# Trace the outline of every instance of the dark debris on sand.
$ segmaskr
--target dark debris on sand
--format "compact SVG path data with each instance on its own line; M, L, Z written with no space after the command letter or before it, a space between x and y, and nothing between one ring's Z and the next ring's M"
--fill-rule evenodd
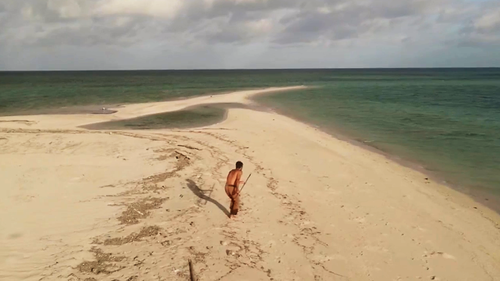
M144 238L158 235L162 229L160 227L156 226L149 226L141 229L140 233L135 233L135 232L125 237L119 237L115 238L107 239L102 243L105 245L121 245L134 242L135 241L141 241L142 238Z
M191 158L184 154L176 150L172 151L167 151L170 153L167 155L158 156L157 160L163 161L167 159L175 158L176 160L175 168L171 171L164 173L148 177L148 178L144 179L144 184L162 182L171 177L175 176L178 172L182 170L186 167L190 165ZM156 150L155 152L160 152L160 150Z
M159 208L166 199L160 198L145 198L133 203L129 204L126 209L117 219L123 224L131 225L132 224L137 224L139 221L139 219L145 219L149 214L149 210Z
M124 260L126 258L123 256L114 256L110 253L105 253L100 249L95 247L90 250L94 255L96 261L85 261L79 264L77 267L78 270L83 273L89 273L97 275L100 274L110 274L117 271L121 270L123 267L117 265L116 263Z

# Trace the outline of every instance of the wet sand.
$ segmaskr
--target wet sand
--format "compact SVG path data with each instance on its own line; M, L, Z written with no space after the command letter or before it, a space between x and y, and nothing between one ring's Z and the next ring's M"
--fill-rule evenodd
M121 120L109 121L82 126L82 128L93 130L140 130L163 129L176 129L191 128L207 126L219 123L225 120L229 109L242 108L256 110L267 110L261 106L238 103L215 103L213 104L202 104L188 107L178 111L162 113Z

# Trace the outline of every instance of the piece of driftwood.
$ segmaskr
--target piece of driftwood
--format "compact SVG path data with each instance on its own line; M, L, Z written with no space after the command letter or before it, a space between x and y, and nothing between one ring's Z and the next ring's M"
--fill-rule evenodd
M202 149L194 147L186 145L179 145L177 146L186 148L200 151Z
M194 276L194 271L191 259L190 258L188 262L189 266L190 276L190 281L196 281L195 274Z

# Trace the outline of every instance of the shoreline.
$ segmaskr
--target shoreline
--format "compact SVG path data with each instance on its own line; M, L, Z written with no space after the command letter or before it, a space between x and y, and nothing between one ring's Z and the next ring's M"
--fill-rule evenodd
M83 130L79 126L182 110L197 105L235 102L244 104L255 103L248 97L269 91L303 89L294 87L249 91L178 101L129 105L112 115L42 116L15 116L13 122L0 122L0 144L4 175L0 179L6 205L13 213L5 217L6 226L0 236L0 243L15 247L0 256L0 268L6 265L5 274L21 271L32 280L59 280L112 279L125 280L139 276L145 280L185 280L187 269L185 260L192 259L200 280L216 280L227 281L249 277L259 280L321 279L389 280L404 276L410 279L457 280L485 280L500 273L499 215L487 208L474 209L475 202L468 196L433 180L424 181L424 173L403 165L377 151L337 137L306 123L275 112L229 108L223 122L197 128L169 130ZM254 174L244 193L240 219L236 221L227 220L228 199L221 190L226 174L236 159L245 162L244 174ZM47 226L28 223L35 212L52 219ZM27 255L30 245L41 251ZM22 263L41 264L36 270ZM13 280L26 280L20 276L6 276ZM77 220L74 215L85 215L85 220ZM32 228L29 233L23 233L23 228ZM0 121L8 121L9 117L0 117ZM41 230L50 225L48 233Z
M468 186L462 186L457 183L454 183L446 181L443 176L439 176L439 172L434 172L427 169L419 161L404 159L399 156L386 151L357 139L351 137L346 134L341 132L336 129L326 129L307 121L296 118L275 108L268 107L273 113L287 117L295 121L320 131L330 136L339 140L344 141L361 148L385 157L389 160L394 162L400 165L416 171L422 174L431 181L441 184L452 190L469 197L481 205L486 207L499 214L500 214L500 195L488 191L488 188L475 188Z
M146 108L150 105L166 105L167 107L171 104L188 102L188 105L175 106L175 108L164 111L158 109L151 114L145 114L133 116L128 118L121 117L117 120L132 120L139 118L194 109L198 107L207 106L222 107L225 112L223 117L218 121L212 124L197 126L188 126L177 128L163 128L166 129L197 129L222 123L226 120L230 109L240 106L249 110L266 111L287 117L295 121L320 131L338 140L345 141L349 143L385 157L389 160L420 173L430 180L445 186L450 189L471 198L479 204L499 214L500 214L500 195L489 192L487 188L475 188L468 186L462 186L457 183L448 182L437 172L433 172L425 168L423 164L416 161L402 158L397 155L385 151L377 147L351 137L337 129L326 129L311 122L296 118L282 110L277 109L258 102L254 97L279 94L279 92L283 92L308 89L321 86L309 86L301 85L299 86L294 86L263 88L252 88L244 89L233 92L229 91L213 93L209 93L192 97L179 97L163 101L155 102L107 105L105 108L111 112L105 115L113 116L120 115L120 110L129 107L137 106ZM51 113L20 115L0 115L0 123L6 122L1 119L27 116L64 115L101 115L94 112L90 112L90 108L100 108L101 105L76 106L76 108L84 108L86 112L64 113ZM209 100L215 97L222 97L235 94L233 93L244 94L236 99L233 107L228 105ZM115 121L117 119L109 119L101 123L92 123L79 125L78 128L88 130L87 126L102 124ZM116 129L102 129L105 130L156 130L154 129L141 129L120 128ZM256 92L258 93L245 94L249 92ZM96 128L90 130L101 130ZM73 107L63 109L72 109Z
M402 158L395 154L386 151L376 146L350 136L337 128L331 128L327 129L308 121L295 117L290 113L261 103L254 98L250 97L249 100L255 103L268 108L272 112L276 114L285 116L295 121L325 133L336 139L344 141L385 157L389 160L423 174L427 178L461 194L471 198L479 204L499 214L500 214L500 195L489 191L489 188L481 187L476 187L461 185L456 182L450 182L445 179L445 177L440 175L439 172L434 172L425 168L425 164L415 160ZM271 93L263 93L255 95L256 96L274 95L279 93L269 92Z
M309 86L302 85L298 86L275 87L265 88L247 88L233 92L229 91L211 93L190 97L178 97L164 101L154 102L123 104L110 104L105 107L110 112L105 114L111 116L120 115L120 110L129 107L137 106L146 108L150 105L164 105L168 106L172 103L182 103L187 102L191 105L182 105L165 111L157 110L150 114L145 114L133 116L126 119L123 117L117 118L121 121L169 113L189 110L204 106L222 107L225 111L221 119L212 124L197 126L188 126L177 128L163 128L166 129L197 129L222 123L226 120L230 109L239 107L259 111L265 111L280 115L285 116L296 122L300 123L322 132L336 139L347 142L354 145L385 157L389 160L420 173L430 180L445 186L450 189L471 198L479 204L499 214L500 214L500 195L489 192L487 188L475 188L446 181L439 173L428 170L422 164L417 161L402 158L397 155L385 151L377 147L351 137L337 129L326 129L311 122L296 118L282 110L260 103L254 98L258 96L273 95L288 91L308 89L321 86ZM53 113L49 112L41 114L15 115L0 115L0 124L3 122L2 119L28 116L63 115L102 115L95 112L94 108L100 108L101 105L85 105L81 106L63 108L64 110L79 109L84 109L84 112L61 112L57 108ZM211 101L212 97L222 97L235 94L233 93L243 93L232 106L217 102ZM78 128L88 130L88 126L104 124L115 121L117 119L110 119L100 123L92 123L79 125ZM101 129L104 130L156 130L154 129L142 129L119 128L115 129ZM245 94L249 92L256 92L258 93ZM90 130L101 130L96 128Z

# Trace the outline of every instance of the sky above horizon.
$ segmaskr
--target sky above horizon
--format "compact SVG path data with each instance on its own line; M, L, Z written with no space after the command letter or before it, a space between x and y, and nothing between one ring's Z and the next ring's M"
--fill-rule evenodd
M0 0L0 70L64 70L183 69L280 68L352 68L387 67L500 67L500 0L494 0Z

